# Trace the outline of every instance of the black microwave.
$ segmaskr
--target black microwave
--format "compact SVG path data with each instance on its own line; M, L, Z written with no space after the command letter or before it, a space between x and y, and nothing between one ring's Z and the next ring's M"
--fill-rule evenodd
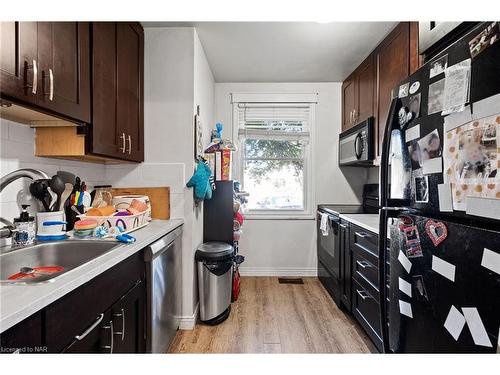
M368 119L341 133L339 137L339 166L372 166L374 158L374 143L373 139L374 135L374 117L369 117Z

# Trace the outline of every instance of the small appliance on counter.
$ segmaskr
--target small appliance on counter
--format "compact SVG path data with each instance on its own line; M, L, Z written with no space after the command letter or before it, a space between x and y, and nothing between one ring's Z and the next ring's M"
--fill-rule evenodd
M373 136L374 120L372 116L370 118L341 133L339 137L339 166L372 166L375 155L373 148L374 148Z

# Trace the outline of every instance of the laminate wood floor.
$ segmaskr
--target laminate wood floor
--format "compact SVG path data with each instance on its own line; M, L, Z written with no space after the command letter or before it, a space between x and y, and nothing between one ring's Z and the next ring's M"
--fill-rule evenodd
M278 277L241 277L241 291L238 301L232 304L231 314L226 321L216 326L209 326L197 323L194 330L183 330L178 332L169 349L169 353L367 353L375 351L373 344L353 319L338 308L317 278L303 278L305 284L278 284Z

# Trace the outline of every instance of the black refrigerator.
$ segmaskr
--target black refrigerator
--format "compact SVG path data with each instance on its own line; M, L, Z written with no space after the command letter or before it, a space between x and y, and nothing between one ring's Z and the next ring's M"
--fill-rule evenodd
M379 257L382 334L385 353L498 353L500 324L500 39L499 22L480 23L464 36L434 57L395 88L383 139L380 169L380 225Z

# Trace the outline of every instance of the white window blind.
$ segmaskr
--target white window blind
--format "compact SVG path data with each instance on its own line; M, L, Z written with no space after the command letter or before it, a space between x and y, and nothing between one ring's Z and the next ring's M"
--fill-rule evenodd
M296 103L291 104L277 103L264 103L260 104L252 103L238 103L238 135L240 139L250 137L257 139L294 140L307 143L309 139L310 116L311 105Z

